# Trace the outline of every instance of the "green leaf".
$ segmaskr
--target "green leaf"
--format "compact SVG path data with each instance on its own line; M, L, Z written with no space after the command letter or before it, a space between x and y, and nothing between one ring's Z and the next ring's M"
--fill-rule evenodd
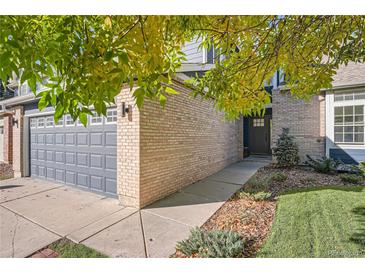
M45 95L39 100L38 105L39 110L41 110L41 111L48 106L49 102L48 100L48 96L46 95Z
M160 94L159 98L160 104L164 107L165 107L167 99L163 94Z
M170 87L166 87L165 90L165 92L169 94L176 95L181 94L179 92L174 89Z
M36 82L37 84L36 78L33 74L31 77L31 78L28 79L28 84L30 88L32 91L33 92L35 93L37 88L36 87Z
M63 105L60 104L56 106L54 117L55 119L56 124L60 118L61 118L64 113L64 109Z
M108 51L105 53L104 60L106 61L110 61L113 55L113 52L112 51Z
M129 62L129 58L127 53L123 51L121 51L119 55L119 56L121 59L121 60L124 64L128 64Z
M87 114L83 112L82 111L79 115L79 119L82 124L86 127L87 123Z

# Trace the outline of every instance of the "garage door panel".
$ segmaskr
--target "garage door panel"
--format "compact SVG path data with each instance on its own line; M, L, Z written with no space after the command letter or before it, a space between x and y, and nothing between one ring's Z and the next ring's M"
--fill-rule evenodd
M60 169L56 169L55 172L55 180L59 182L65 182L65 170Z
M76 155L76 162L77 166L84 167L88 167L89 163L88 158L89 157L88 153L82 153L78 152Z
M75 133L66 133L65 136L65 145L75 145Z
M117 143L117 136L116 132L105 132L105 144L106 146L110 146L115 147Z
M65 179L66 183L76 185L76 172L70 171L71 170L66 170L66 174L65 172L66 177Z
M37 143L40 144L44 144L45 142L44 138L45 140L45 135L43 134L39 134L37 137Z
M47 179L55 180L55 172L54 168L47 167L46 170L46 175Z
M64 145L64 134L55 134L55 144L58 145Z
M104 191L104 182L103 184L104 178L100 176L96 176L92 175L90 177L90 185L91 189L99 191Z
M105 192L110 193L116 193L117 189L116 190L116 185L117 183L115 179L111 178L107 178L105 179L106 181L106 187Z
M98 154L90 153L90 168L92 168L103 169L104 165L103 166L104 159L104 155Z
M76 153L74 152L65 152L65 164L68 165L76 165Z
M55 161L56 163L65 164L65 152L61 151L55 151Z
M54 160L54 151L46 151L46 160L49 162L53 162Z
M89 137L87 132L83 132L85 133L77 133L77 145L80 146L88 146L88 137Z
M103 133L101 132L91 132L90 135L90 145L93 146L101 146L99 147L103 146Z
M77 175L77 185L85 187L88 187L89 185L89 179L88 181L89 175L84 173L78 172Z
M117 191L116 173L117 165L117 139L116 124L106 124L103 118L103 123L93 124L89 124L86 128L80 125L66 125L66 119L60 125L54 126L46 125L41 122L31 123L34 127L30 129L31 143L30 141L31 176L37 176L71 185L74 185L94 191L115 195ZM44 121L50 121L43 116Z
M114 171L115 170L117 169L116 160L116 156L112 155L106 155L105 158L106 162L105 160L105 169Z
M46 174L46 168L43 166L38 166L38 176L45 178Z

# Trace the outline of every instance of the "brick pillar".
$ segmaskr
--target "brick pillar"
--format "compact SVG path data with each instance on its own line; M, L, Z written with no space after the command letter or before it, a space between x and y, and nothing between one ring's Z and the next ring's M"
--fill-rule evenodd
M3 120L4 124L4 128L3 145L3 151L4 157L3 155L4 161L5 163L12 164L13 160L13 136L12 115L6 115Z
M134 100L128 88L123 90L118 96L116 102L118 111L117 144L117 185L119 200L122 206L140 207L140 129L140 116L139 111L135 104ZM130 106L129 112L122 118L122 103L124 102L126 107Z
M23 160L22 162L23 156L23 106L17 106L12 109L13 113L14 112L13 116L14 122L12 126L13 147L12 151L13 157L13 159L12 164L13 162L14 177L21 177L23 174Z

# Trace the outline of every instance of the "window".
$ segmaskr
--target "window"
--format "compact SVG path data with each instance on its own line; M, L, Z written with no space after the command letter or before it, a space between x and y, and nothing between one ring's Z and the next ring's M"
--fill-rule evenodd
M349 101L361 99L365 99L365 91L358 91L356 92L346 92L338 93L334 95L334 100L335 102L344 101Z
M68 113L66 116L65 114L65 125L68 126L74 126L75 124L72 118Z
M45 124L44 123L44 118L38 118L37 123L37 128L43 128Z
M117 121L117 109L108 109L107 112L106 123L116 123Z
M334 115L335 113L334 122L334 138L336 143L357 143L361 144L364 143L364 105L358 105L356 106L339 106L334 108Z
M49 128L53 127L54 123L54 121L53 116L50 116L46 117L46 127Z
M64 117L62 116L55 125L57 127L63 127L64 123Z
M81 119L77 119L76 125L79 126L83 126L83 125L80 120Z
M254 119L253 120L253 127L264 127L264 118L256 118Z
M100 116L95 112L93 112L93 116L91 118L91 123L89 124L94 125L102 124L102 118L103 120L102 116Z
M31 129L36 128L37 124L37 119L35 118L30 118L30 128L33 128Z

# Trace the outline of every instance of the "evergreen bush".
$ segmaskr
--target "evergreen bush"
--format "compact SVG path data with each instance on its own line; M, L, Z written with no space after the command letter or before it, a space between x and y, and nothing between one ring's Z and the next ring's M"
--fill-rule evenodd
M294 140L294 137L289 135L289 129L285 128L283 128L281 133L277 141L277 145L273 150L273 154L275 157L277 161L277 166L280 167L291 167L297 165L299 162L299 156L298 154L299 150L297 145Z

